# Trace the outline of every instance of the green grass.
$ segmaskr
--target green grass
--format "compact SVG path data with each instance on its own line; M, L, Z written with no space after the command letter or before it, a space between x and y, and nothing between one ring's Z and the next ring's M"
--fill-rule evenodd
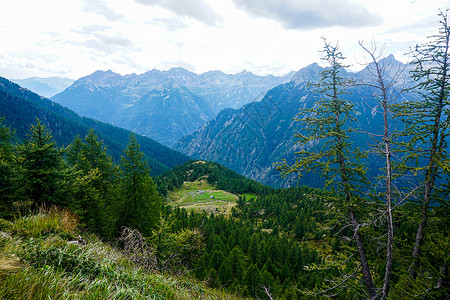
M78 232L76 218L69 211L60 211L55 209L47 212L42 211L35 215L19 219L10 223L4 222L0 230L0 299L184 299L237 299L239 297L206 287L203 283L190 278L177 277L177 278L149 272L137 267L117 249L108 244L104 243L95 235ZM84 245L69 242L80 233L85 241Z
M169 193L168 198L168 204L174 207L184 208L188 210L205 211L209 213L214 213L216 214L221 213L230 214L232 206L235 206L238 199L238 196L222 190L218 190L204 180L200 180L192 182L184 182L181 188Z
M251 199L255 200L257 199L257 195L252 193L245 193L240 196L244 197L248 202Z

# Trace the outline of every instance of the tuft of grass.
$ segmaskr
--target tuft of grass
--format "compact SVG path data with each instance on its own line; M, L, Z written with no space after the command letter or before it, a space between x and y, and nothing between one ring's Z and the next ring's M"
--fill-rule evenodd
M14 224L11 222L0 218L0 231L9 231L14 228Z
M2 257L0 257L0 278L4 277L16 272L22 268L22 264L19 258L14 254L9 254L11 255L6 255Z
M31 237L35 238L54 234L66 239L72 239L76 237L78 233L78 220L73 213L66 209L59 209L55 207L47 211L41 210L37 214L22 218L16 221L12 230L18 235L24 237Z

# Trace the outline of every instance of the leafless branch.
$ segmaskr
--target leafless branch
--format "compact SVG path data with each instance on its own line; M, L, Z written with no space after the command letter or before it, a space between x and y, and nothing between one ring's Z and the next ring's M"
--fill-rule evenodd
M319 292L315 294L315 296L319 296L321 295L327 297L332 297L337 295L338 294L331 295L327 295L325 294L336 289L340 287L346 283L346 282L352 278L354 278L357 273L358 272L361 265L362 264L359 264L353 273L349 275L337 284L325 290Z
M268 289L266 286L262 286L263 289L265 294L267 295L270 300L273 300L273 296L272 298L270 291L270 286Z

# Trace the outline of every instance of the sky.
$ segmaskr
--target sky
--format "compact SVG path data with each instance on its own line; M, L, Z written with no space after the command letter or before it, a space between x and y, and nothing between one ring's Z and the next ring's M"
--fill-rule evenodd
M374 41L386 56L391 53L399 60L406 62L410 58L407 54L416 44L425 42L427 37L437 32L439 25L439 9L444 11L450 7L450 1L442 0L38 0L3 1L0 5L0 76L12 79L59 76L75 79L88 75L97 70L111 70L122 75L134 73L140 74L153 69L165 70L175 67L182 67L197 74L216 69L233 74L246 70L259 75L282 75L320 61L323 38L332 43L338 43L352 70L362 69L364 60L358 41L368 46Z

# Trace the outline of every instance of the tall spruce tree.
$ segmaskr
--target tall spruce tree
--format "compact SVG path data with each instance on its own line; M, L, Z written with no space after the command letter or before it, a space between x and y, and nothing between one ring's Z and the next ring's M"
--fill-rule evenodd
M121 198L118 211L118 223L119 229L124 226L134 229L138 229L142 234L148 236L156 225L160 215L162 202L157 192L155 184L150 176L150 170L138 143L133 133L129 138L129 142L121 161Z
M106 152L106 148L102 142L91 128L85 139L84 143L78 136L66 150L66 157L69 164L73 167L76 178L74 184L74 196L73 205L78 214L87 227L105 237L112 237L114 220L111 216L113 211L113 199L117 196L116 187L118 172L118 168L113 164L112 159Z
M21 186L18 190L24 199L30 201L35 208L52 204L64 205L65 201L63 194L64 166L60 150L53 139L51 134L41 122L37 119L36 125L31 125L31 132L28 138L23 144L19 146L19 155L21 170Z
M338 195L343 195L343 209L346 213L345 218L349 221L349 225L353 230L352 238L355 240L361 268L369 297L373 298L377 295L360 230L361 223L358 219L358 212L361 208L360 197L360 191L361 183L367 183L365 174L366 170L361 161L367 154L352 146L350 135L357 131L351 126L355 120L353 104L345 98L346 90L353 82L343 75L345 66L343 62L344 58L337 45L333 46L324 39L324 59L330 66L321 73L321 80L315 85L316 91L320 94L320 98L313 107L302 110L296 120L302 122L308 130L308 135L297 134L298 142L302 147L294 164L289 166L285 160L277 166L285 176L294 173L302 175L313 170L319 170L326 179L326 186L331 188ZM310 144L320 144L319 150L315 152L308 149Z

